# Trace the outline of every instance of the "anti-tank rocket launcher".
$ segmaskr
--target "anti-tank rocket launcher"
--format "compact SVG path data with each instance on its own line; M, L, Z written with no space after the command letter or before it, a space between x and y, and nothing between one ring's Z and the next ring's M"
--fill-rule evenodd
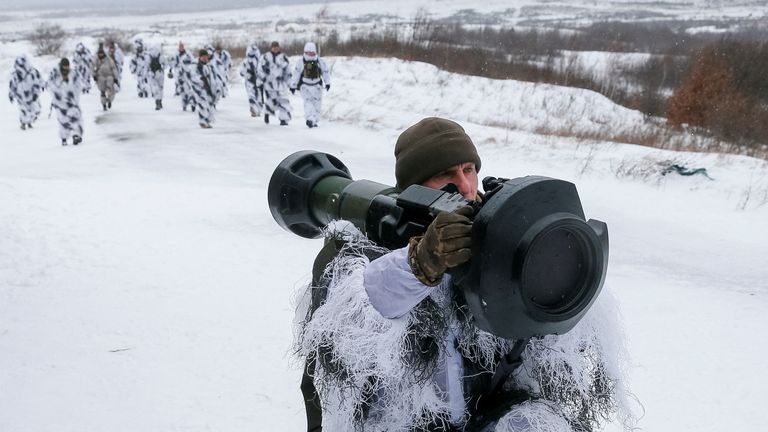
M471 203L454 190L440 190L414 185L400 191L390 186L367 180L353 180L347 167L335 156L315 151L300 151L289 156L279 164L272 175L268 189L268 200L272 216L285 229L306 238L316 238L322 235L321 229L331 221L343 219L351 222L376 244L392 249L406 246L410 237L422 234L438 213L452 211L469 204L476 208L472 231L472 260L448 271L461 290L479 328L507 339L520 339L549 334L562 334L572 329L588 310L601 290L606 274L609 250L607 224L594 219L586 220L575 186L571 182L540 176L530 176L511 179L487 177L483 180L485 195L481 203Z

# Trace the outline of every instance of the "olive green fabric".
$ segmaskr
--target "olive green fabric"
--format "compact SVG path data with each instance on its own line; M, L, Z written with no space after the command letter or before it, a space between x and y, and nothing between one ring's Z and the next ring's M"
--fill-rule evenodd
M412 184L419 184L433 176L451 167L462 163L473 162L479 172L481 164L475 145L459 124L450 120L434 117L427 117L405 130L398 138L395 148L396 167L395 171L398 189L403 190Z

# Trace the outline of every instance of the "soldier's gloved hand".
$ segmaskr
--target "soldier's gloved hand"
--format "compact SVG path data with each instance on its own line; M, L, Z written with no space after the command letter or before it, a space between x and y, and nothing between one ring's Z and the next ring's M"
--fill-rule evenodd
M169 72L167 76L170 80L171 79L173 78L173 73L171 72Z
M33 102L37 101L38 97L38 95L37 94L33 94L32 99Z
M296 89L294 88L290 88L290 90L291 94L295 94Z
M326 84L325 87L326 91L329 91L330 87L330 84Z
M472 222L469 217L473 215L474 209L470 206L465 206L453 212L439 214L431 223L423 236L411 238L409 242L409 263L414 274L418 280L428 286L434 286L438 285L445 271L467 261L471 258L471 236Z
M14 98L11 96L9 96L9 100L12 104L14 102Z

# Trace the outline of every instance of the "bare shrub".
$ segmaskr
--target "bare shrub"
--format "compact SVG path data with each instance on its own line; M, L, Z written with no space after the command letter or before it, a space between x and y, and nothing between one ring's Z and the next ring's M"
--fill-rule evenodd
M35 45L37 55L47 55L58 56L60 55L61 47L64 42L67 35L66 31L59 24L53 24L42 22L33 30L28 39Z
M768 43L748 43L723 40L698 52L688 78L675 92L669 101L668 118L673 125L691 125L701 127L722 138L733 142L746 149L748 155L758 155L764 152L765 144L768 140L768 79L765 74L765 69L768 65Z
M637 162L632 160L622 159L613 169L614 175L618 178L625 178L646 181L650 179L660 177L661 170L659 162L649 157L646 157Z

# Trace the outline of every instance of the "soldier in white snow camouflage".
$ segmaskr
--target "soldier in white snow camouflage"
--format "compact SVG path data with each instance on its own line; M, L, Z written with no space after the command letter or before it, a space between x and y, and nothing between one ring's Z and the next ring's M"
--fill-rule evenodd
M149 55L146 53L142 38L137 38L134 42L136 52L130 63L130 72L135 75L136 79L138 96L141 98L149 97L150 93L149 74Z
M115 93L119 93L121 90L121 82L124 60L123 53L119 46L116 42L109 42L108 54L116 64L118 72L117 77L115 84Z
M153 47L148 54L148 79L150 86L152 96L155 101L155 109L158 110L162 109L162 102L164 86L165 73L165 69L167 66L167 62L160 49Z
M43 90L44 84L40 75L39 71L30 64L26 56L21 56L16 58L9 82L9 99L11 103L17 103L20 111L20 118L21 129L31 128L41 112L41 107L39 99L39 95Z
M228 51L223 49L221 45L217 45L213 54L212 60L213 60L214 67L218 69L221 80L222 98L227 98L228 94L229 73L232 66L232 59L231 55Z
M295 64L290 87L292 94L298 89L303 99L306 124L309 128L317 127L321 112L323 86L327 92L331 86L329 69L325 61L318 56L316 45L312 41L305 44L303 58Z
M241 66L239 73L243 78L250 107L250 112L252 117L258 117L261 113L263 106L262 99L263 83L258 80L260 52L256 44L255 42L248 47L245 58Z
M211 67L209 64L209 54L207 50L200 50L197 64L190 68L186 77L192 85L199 119L199 124L201 128L211 128L215 120L214 116L216 96L219 84L215 78Z
M270 51L265 53L261 56L258 80L263 83L264 93L264 101L266 112L264 117L265 123L269 123L269 116L279 115L280 124L285 126L291 118L291 106L289 100L285 95L285 91L290 80L290 63L288 58L281 50L278 42L272 42Z
M79 98L82 91L82 84L77 74L70 71L70 61L66 58L62 58L58 67L53 70L46 85L48 89L52 92L52 107L56 109L59 126L59 134L62 145L67 145L67 140L71 137L74 145L78 145L82 140L83 133L82 116L81 110L79 104Z
M186 50L183 43L179 43L177 54L171 58L170 66L168 74L168 78L175 78L175 95L181 97L182 108L185 112L189 108L195 112L196 105L194 93L190 82L188 78L189 70L193 64L193 60L191 55Z
M74 70L80 80L83 84L83 93L89 93L91 86L91 74L92 76L91 68L93 61L93 56L90 50L81 43L78 43L73 56L73 64Z
M208 54L208 61L207 63L211 71L212 77L215 82L214 105L216 105L220 99L226 97L227 88L226 77L224 68L224 64L221 58L217 58L215 48L209 44L205 48Z

